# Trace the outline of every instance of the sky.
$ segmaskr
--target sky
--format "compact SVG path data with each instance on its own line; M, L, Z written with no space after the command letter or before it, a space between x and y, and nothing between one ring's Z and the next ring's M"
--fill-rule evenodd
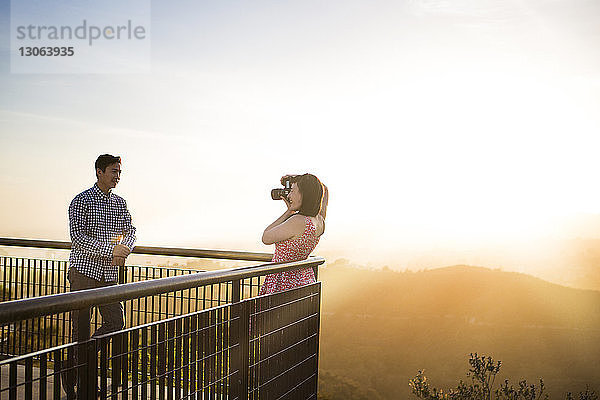
M600 112L600 2L584 0L540 0L270 1L178 1L150 3L150 69L142 73L11 73L10 30L10 1L0 1L0 236L69 240L67 210L71 198L94 183L93 161L104 152L122 156L122 178L115 192L127 200L142 245L273 251L259 241L264 228L283 212L283 203L270 200L269 193L284 173L314 173L331 189L326 231L315 253L334 258L342 257L363 262L393 262L418 267L429 262L423 255L438 251L449 256L440 264L469 259L472 249L525 242L539 238L600 237L599 224L585 225L600 215L600 187L597 183ZM68 8L68 1L41 2L50 14Z

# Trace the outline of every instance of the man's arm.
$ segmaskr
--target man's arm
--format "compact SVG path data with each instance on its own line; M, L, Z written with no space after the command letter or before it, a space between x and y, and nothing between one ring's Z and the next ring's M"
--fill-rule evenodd
M110 243L104 243L86 234L86 222L87 206L82 196L77 196L71 203L68 211L69 217L70 237L71 235L72 246L92 255L98 255L106 257L112 257L113 249L114 245Z
M127 208L125 200L121 199L123 203L122 205L124 208L124 221L123 225L124 227L122 233L123 235L120 241L120 243L115 246L113 252L113 265L124 266L125 260L130 253L133 248L136 239L135 235L136 229L132 224L132 219L130 214Z
M120 243L126 246L131 250L133 249L136 238L135 234L137 229L132 225L132 218L127 208L125 200L122 200L125 208L124 223L123 235L124 235L123 239Z

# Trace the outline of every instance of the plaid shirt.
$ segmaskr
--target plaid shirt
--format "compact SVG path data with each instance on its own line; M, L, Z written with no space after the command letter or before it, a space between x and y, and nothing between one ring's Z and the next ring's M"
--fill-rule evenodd
M135 241L136 228L132 226L132 220L124 199L111 192L107 195L102 192L96 183L92 188L85 190L74 198L69 207L69 222L72 247L69 260L70 266L86 276L99 281L114 282L118 281L118 266L112 266L112 255L115 245L120 243L132 249Z

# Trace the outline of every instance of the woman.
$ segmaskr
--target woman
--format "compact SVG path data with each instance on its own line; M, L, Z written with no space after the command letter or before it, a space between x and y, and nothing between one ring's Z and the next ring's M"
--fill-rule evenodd
M285 262L303 260L307 258L317 245L320 237L324 233L326 211L328 200L328 188L320 182L318 178L311 174L281 177L283 182L288 179L292 180L291 190L287 197L282 197L288 209L277 219L265 229L262 238L263 243L268 245L275 244L275 251L272 262ZM259 294L269 294L316 282L313 268L309 267L297 270L287 271L267 276Z

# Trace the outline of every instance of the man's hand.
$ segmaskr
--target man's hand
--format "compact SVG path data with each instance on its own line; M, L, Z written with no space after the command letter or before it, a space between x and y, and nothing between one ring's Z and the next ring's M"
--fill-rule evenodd
M130 253L130 249L126 246L122 244L116 244L113 250L113 258L118 257L122 258L126 258Z
M118 266L123 267L125 263L125 257L120 257L115 256L112 260L112 265L114 266Z

